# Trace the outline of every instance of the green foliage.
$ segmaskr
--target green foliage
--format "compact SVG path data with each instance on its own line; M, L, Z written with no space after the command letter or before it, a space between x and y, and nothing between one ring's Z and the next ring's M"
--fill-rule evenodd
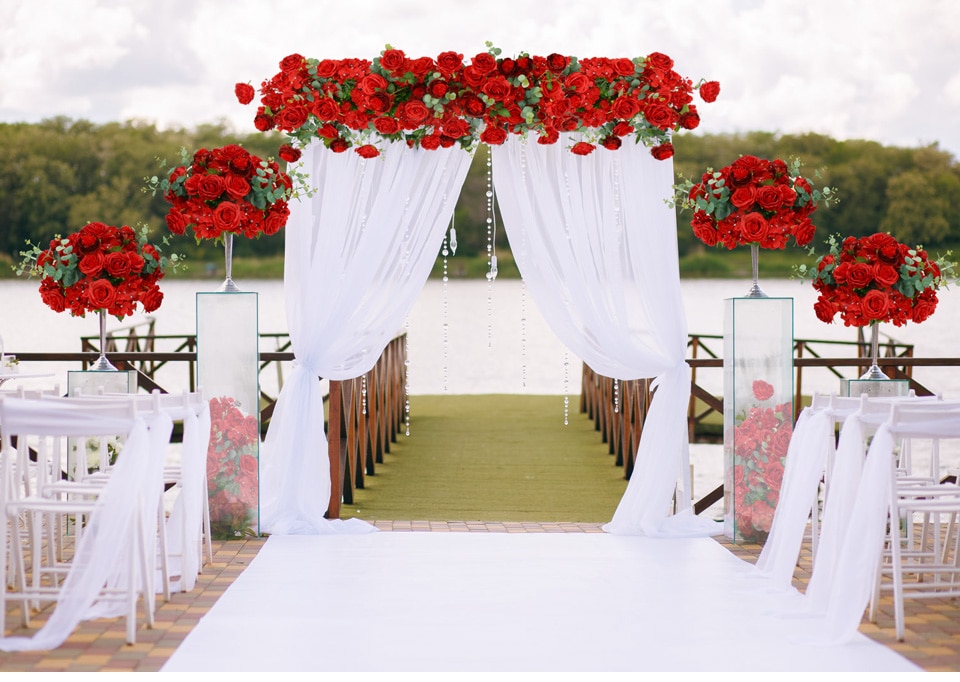
M180 149L213 148L234 142L263 158L274 156L283 140L278 134L232 132L224 123L202 125L194 129L157 130L154 125L136 121L100 124L60 117L33 124L0 124L0 262L16 261L26 241L47 245L54 235L73 232L92 220L118 225L148 224L153 241L168 233L163 219L168 206L161 196L143 192L144 178L156 173L158 159L177 160ZM863 236L883 229L901 240L936 248L960 244L960 164L935 145L918 148L886 147L875 142L862 140L839 141L819 134L787 135L765 132L711 135L678 134L674 139L676 176L698 179L707 167L720 168L745 153L767 158L802 158L806 169L823 169L817 185L834 187L843 201L817 211L818 243L831 234ZM456 258L485 259L487 255L487 147L480 144L459 199L454 218L459 244ZM212 244L196 244L192 236L171 236L169 250L184 254L195 267L187 276L199 276L200 263L222 263L222 249ZM276 235L255 240L235 240L235 258L283 257L283 231ZM692 236L689 211L678 212L678 246L681 257L695 251L701 243ZM494 222L501 275L509 247L499 213Z

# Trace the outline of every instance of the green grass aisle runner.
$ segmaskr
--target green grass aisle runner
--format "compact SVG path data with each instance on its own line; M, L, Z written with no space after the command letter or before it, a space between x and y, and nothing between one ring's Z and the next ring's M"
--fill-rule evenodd
M373 477L367 476L365 489L355 491L355 505L343 505L342 518L356 517L368 520L600 522L610 520L627 484L590 419L578 412L579 396L571 396L569 425L563 426L563 396L497 395L412 396L410 437L400 434Z

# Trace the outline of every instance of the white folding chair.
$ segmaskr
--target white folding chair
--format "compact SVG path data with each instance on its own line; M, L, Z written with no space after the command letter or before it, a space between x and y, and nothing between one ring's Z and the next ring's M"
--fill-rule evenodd
M898 444L901 451L919 439L937 441L950 438L960 438L960 402L945 401L937 403L901 403L891 405L888 419L883 427L889 435L876 445L889 449L888 529L881 566L877 572L869 614L871 621L876 621L878 600L883 591L893 592L896 634L902 642L905 633L904 614L904 600L908 598L960 598L960 557L957 552L960 538L955 537L956 521L960 508L960 488L954 483L940 483L935 475L913 476L911 472L899 467L903 462L896 451ZM920 533L914 533L918 514L922 520Z
M0 596L0 632L4 631L7 601L20 602L23 625L29 624L29 608L34 601L57 601L57 606L44 627L32 638L5 638L0 641L2 651L56 648L90 612L92 605L114 604L114 615L126 615L128 642L135 642L137 600L141 593L145 599L146 624L153 625L153 577L155 566L148 548L156 534L155 513L165 452L172 429L172 420L160 410L145 412L132 401L99 404L5 398L0 403L0 429L3 444L2 461L4 485L0 486L0 508L5 516L0 527L0 546L4 554L0 569L3 584L9 565L16 574L15 589ZM11 485L23 463L23 444L34 440L40 460L48 450L39 443L54 439L116 436L121 433L127 439L113 474L102 486L84 486L49 497L23 493L19 485ZM52 526L40 522L41 515L72 515L78 530L72 560L63 583L46 578L41 544L51 541ZM35 516L30 543L25 548L19 532L14 532L21 514ZM33 580L27 580L23 558L28 551L31 556ZM48 462L40 461L37 466L43 471Z

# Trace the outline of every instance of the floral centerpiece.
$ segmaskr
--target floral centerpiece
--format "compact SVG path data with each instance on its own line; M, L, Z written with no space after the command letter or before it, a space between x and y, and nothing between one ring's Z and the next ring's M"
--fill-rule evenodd
M954 271L956 265L944 257L932 261L924 249L903 244L887 233L880 232L860 238L850 236L841 241L832 235L828 240L829 251L818 259L815 270L799 269L801 275L811 274L814 288L820 294L813 307L819 320L831 324L838 314L846 326L862 327L870 325L872 329L872 349L873 363L865 378L887 379L877 366L877 336L879 323L888 322L900 327L909 322L920 324L933 314L938 304L937 291Z
M828 204L835 198L832 188L815 189L813 182L800 174L800 162L796 159L789 164L780 159L768 160L745 154L719 171L708 169L699 182L684 181L675 186L675 203L693 211L691 223L694 235L707 246L721 246L730 249L743 245L751 245L754 273L754 288L750 295L763 295L757 284L757 249L784 249L791 236L797 245L806 246L813 240L816 229L811 219L820 202Z
M154 176L148 179L148 186L154 194L159 191L171 206L165 218L167 226L172 233L182 236L190 228L198 242L205 239L223 240L227 266L226 278L221 290L239 291L232 279L232 240L234 235L250 238L276 234L285 226L289 215L288 199L296 195L292 176L282 170L274 159L262 160L236 143L213 149L199 149L191 155L181 149L181 163L164 177ZM299 159L300 151L289 145L280 148L280 157L289 162ZM293 173L299 179L303 176Z
M560 132L581 132L583 137L570 150L585 156L598 146L616 150L628 136L646 144L658 160L673 156L672 132L697 128L701 120L692 96L696 89L705 103L715 101L720 89L716 80L696 84L675 72L672 58L657 52L634 58L578 58L554 53L544 56L522 53L514 58L500 58L501 51L487 43L488 49L465 62L463 54L447 50L434 57L411 58L389 45L376 59L319 60L292 53L280 62L280 72L262 83L254 125L260 131L279 129L304 144L317 138L335 153L351 148L364 157L378 156L377 140L388 139L427 149L458 145L470 149L479 142L493 145L502 144L510 134L534 134L542 145L558 142ZM238 83L234 91L241 104L248 104L257 97L253 85Z
M737 535L747 542L763 542L770 532L775 508L778 502L787 452L793 428L792 402L766 405L774 396L774 386L764 380L755 380L752 384L752 392L757 404L736 416L732 487L733 491L735 523Z
M212 534L220 538L232 538L255 533L258 506L259 436L258 422L255 416L244 415L233 398L221 397L210 400L211 430L207 456L207 477Z
M45 250L34 244L21 253L22 259L16 270L18 275L26 274L40 277L39 292L44 303L56 312L70 311L71 315L84 317L88 311L100 314L101 337L100 358L93 369L115 369L105 358L105 316L110 315L121 319L134 313L138 302L146 313L155 311L164 300L158 284L168 267L175 270L181 260L177 254L166 257L161 254L160 248L148 241L148 229L144 226L137 230L129 226L112 226L99 222L92 222L66 237L56 236Z

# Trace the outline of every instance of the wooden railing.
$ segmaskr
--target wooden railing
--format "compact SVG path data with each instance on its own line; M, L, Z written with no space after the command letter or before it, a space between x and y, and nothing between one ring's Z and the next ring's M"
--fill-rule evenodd
M375 366L364 376L344 381L330 381L328 431L327 435L331 482L331 494L327 514L328 518L339 518L341 502L348 504L353 503L353 490L364 488L366 475L375 475L376 465L383 462L383 455L390 452L391 443L395 443L401 426L406 420L406 334L394 338L387 346Z

